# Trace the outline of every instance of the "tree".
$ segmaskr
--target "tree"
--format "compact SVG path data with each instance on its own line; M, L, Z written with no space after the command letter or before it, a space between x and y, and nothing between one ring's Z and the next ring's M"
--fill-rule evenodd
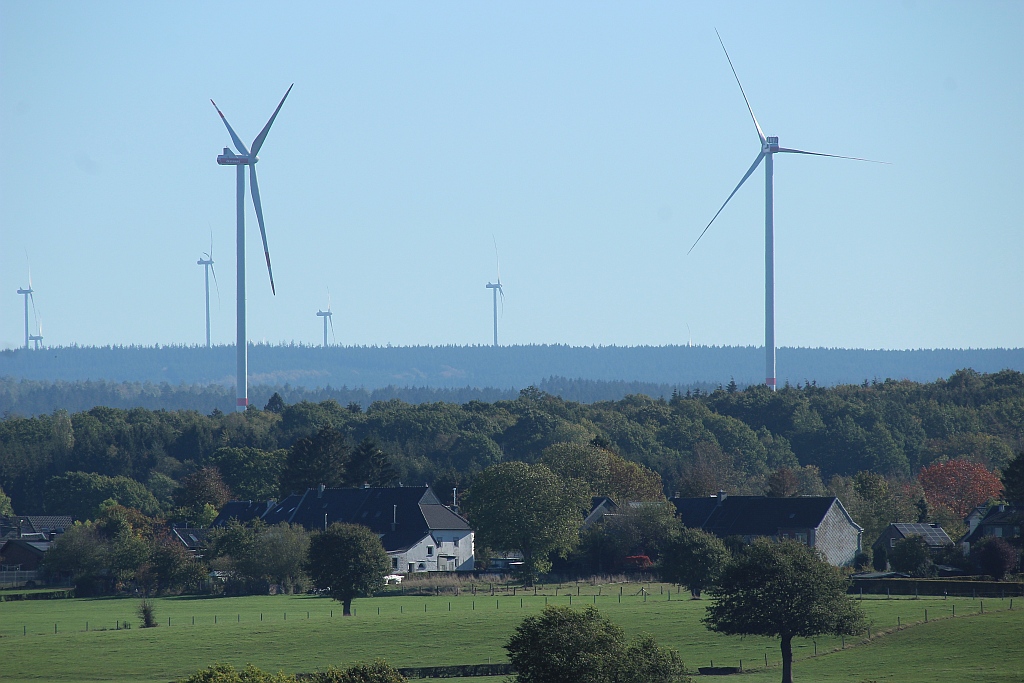
M230 577L226 591L237 593L266 594L271 584L280 584L288 591L303 581L303 564L309 544L309 533L300 525L293 525L283 522L269 526L258 520L244 524L232 519L226 525L213 529L207 539L208 547L207 556L215 568L229 572Z
M1014 570L1017 564L1017 550L1003 538L991 536L984 538L971 549L971 562L983 573L989 575L997 580L1002 580L1006 574Z
M77 587L80 581L97 574L106 567L108 550L104 541L92 522L76 523L53 541L49 551L44 555L43 566L47 574L53 576L68 576Z
M927 500L931 505L946 507L962 520L974 507L1000 495L1003 488L1003 482L981 464L961 459L953 459L922 468L918 478L924 488Z
M642 637L627 645L622 630L593 607L577 610L567 607L548 606L538 615L526 617L517 628L504 647L509 653L509 660L517 674L515 679L517 683L668 683L687 679L677 653L658 647L652 637Z
M933 564L928 545L922 537L915 535L897 540L893 547L888 559L894 571L905 573L915 577L924 577L930 575L933 571Z
M383 587L385 575L390 571L391 562L378 536L368 528L360 525L333 523L325 530L312 534L305 568L317 588L329 591L331 597L342 603L344 616L350 616L352 599L361 595L369 595Z
M201 468L185 477L182 482L182 487L175 492L175 500L180 507L187 511L186 515L192 518L200 514L208 504L218 510L225 505L232 497L230 489L225 484L218 468L212 466Z
M626 558L633 556L645 556L656 561L678 531L674 505L666 502L647 502L619 507L614 514L605 515L602 520L581 534L580 545L574 553L576 565L582 573L622 572L627 569Z
M1001 480L1003 487L1003 498L1007 501L1014 504L1024 506L1024 450L1022 450L1009 462L1002 473Z
M704 589L714 586L721 573L732 557L721 540L713 534L699 529L683 527L667 548L661 560L661 575L664 580L684 586L689 589L693 598L698 599Z
M125 507L137 509L148 515L156 514L159 510L159 505L154 497L141 483L124 476L108 477L100 474L81 472L70 472L48 479L45 489L45 507L48 514L68 514L74 519L82 521L95 518L99 513L101 504L107 500L113 500Z
M287 451L283 449L269 451L248 447L223 447L214 452L211 460L222 474L225 483L238 499L257 500L265 500L275 497L279 490L279 481L287 461Z
M280 414L283 412L286 407L284 401L278 392L275 392L270 398L264 408L264 411Z
M858 632L864 619L863 610L846 592L849 583L836 568L831 566L815 551L800 542L786 540L779 542L759 538L726 567L719 581L713 604L709 605L703 621L710 630L733 635L759 635L780 638L783 664L782 683L792 683L792 638L797 637L811 637L822 634L843 635Z
M285 469L281 476L280 491L283 496L323 484L330 489L342 486L346 483L346 472L349 461L349 450L341 433L333 427L324 426L314 436L299 438L289 450Z
M346 475L347 483L353 486L360 487L367 483L373 487L382 487L391 484L397 477L397 473L389 457L372 438L366 438L355 447L351 454Z
M4 492L2 488L0 488L0 517L5 516L14 516L14 512L11 504L11 500Z
M785 466L775 471L768 477L765 495L769 497L782 498L792 497L798 495L800 486L799 480L794 472Z
M549 556L553 553L566 554L578 543L578 531L589 502L586 489L575 479L562 480L543 464L531 465L520 462L507 462L487 468L479 476L464 499L465 510L475 529L478 545L500 551L519 551L523 556L523 570L527 584L531 585L536 575L550 568Z
M330 667L325 671L312 673L305 679L311 683L406 683L407 679L396 669L383 660L379 659L370 664L357 664L344 669Z

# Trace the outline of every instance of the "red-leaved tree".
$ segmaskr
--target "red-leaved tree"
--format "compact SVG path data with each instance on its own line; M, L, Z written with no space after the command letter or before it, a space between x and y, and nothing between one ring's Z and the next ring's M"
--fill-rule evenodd
M924 490L927 501L932 505L945 507L961 518L965 517L974 507L1000 495L1002 488L1001 480L981 464L962 459L953 459L922 468L918 478Z

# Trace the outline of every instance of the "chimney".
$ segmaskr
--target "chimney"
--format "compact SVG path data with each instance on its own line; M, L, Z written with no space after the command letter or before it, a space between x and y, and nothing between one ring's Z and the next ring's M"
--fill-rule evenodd
M393 507L393 521L391 524L391 530L393 533L396 529L397 523L397 503Z
M718 504L721 504L727 497L727 493L723 490L719 490L717 496L718 500Z
M321 499L325 490L325 486L322 482L318 487L318 493L317 497Z

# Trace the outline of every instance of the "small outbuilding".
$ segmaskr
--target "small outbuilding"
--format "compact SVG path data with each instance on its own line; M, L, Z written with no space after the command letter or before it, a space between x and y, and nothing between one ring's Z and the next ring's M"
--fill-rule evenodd
M932 554L937 554L945 547L952 544L952 540L938 524L930 523L891 523L872 545L873 554L878 555L881 549L888 555L899 540L915 536L919 536L924 540Z

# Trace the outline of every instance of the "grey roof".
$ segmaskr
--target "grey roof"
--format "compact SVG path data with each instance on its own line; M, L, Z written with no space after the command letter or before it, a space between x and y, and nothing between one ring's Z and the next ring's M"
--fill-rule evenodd
M430 488L426 487L400 487L325 489L308 489L302 494L294 494L271 506L261 516L252 516L259 510L247 501L234 501L226 505L213 525L218 526L233 517L243 521L258 518L269 524L284 522L299 524L311 530L323 529L326 524L337 522L354 523L366 526L379 535L386 550L396 552L409 548L429 533L437 531L471 531L468 521L443 504Z
M197 550L203 548L205 545L206 538L209 532L209 528L179 527L174 527L170 530L174 536L190 550Z
M939 525L924 523L893 523L889 526L894 528L905 538L912 536L921 536L929 547L942 547L953 542L943 529Z
M728 496L721 500L716 497L698 498L677 498L672 500L683 524L689 527L701 528L722 537L733 535L748 536L775 536L781 529L813 529L819 526L828 512L839 500L834 497L806 497L774 498L758 496ZM852 526L857 526L847 513L846 516Z
M975 529L961 540L961 542L974 543L986 535L986 529L995 526L1024 526L1024 508L1011 505L994 505L988 509L985 515L978 523Z
M71 527L73 523L72 517L65 515L28 515L20 517L23 521L22 526L23 533L38 533L52 531L63 531Z

